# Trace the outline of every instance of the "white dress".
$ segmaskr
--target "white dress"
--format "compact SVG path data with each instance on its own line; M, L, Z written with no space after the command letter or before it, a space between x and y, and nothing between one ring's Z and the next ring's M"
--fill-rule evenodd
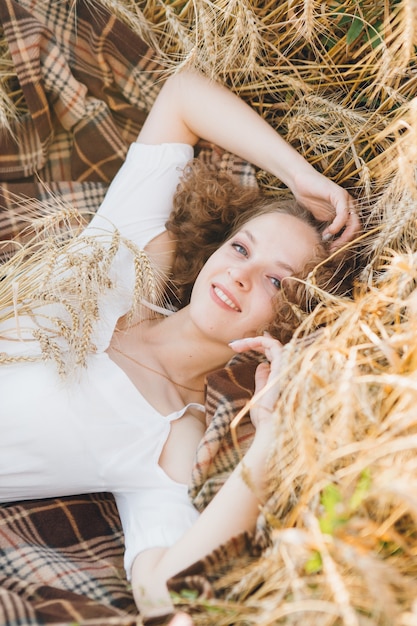
M106 352L118 319L130 309L134 278L131 254L122 248L115 258L110 271L115 288L102 296L99 306L100 316L93 333L97 352L88 358L88 368L83 368L80 376L61 379L54 363L44 361L0 365L0 502L107 491L115 495L125 535L125 565L128 576L134 556L146 548L171 546L193 523L198 515L188 498L187 486L176 482L166 475L157 462L170 430L170 423L183 415L187 407L169 415L162 415L149 404L122 370L109 357ZM125 163L112 183L101 207L86 230L86 234L110 231L113 223L121 233L142 248L162 231L172 206L172 198L182 170L193 155L192 146L177 144L152 146L135 143L130 148ZM4 338L17 333L10 322L7 327L0 327L0 352L29 353L36 348L22 341L14 342Z

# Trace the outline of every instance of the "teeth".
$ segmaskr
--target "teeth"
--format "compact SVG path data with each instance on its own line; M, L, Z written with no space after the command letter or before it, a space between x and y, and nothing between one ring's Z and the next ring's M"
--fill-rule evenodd
M235 305L231 299L226 296L222 290L217 287L214 287L214 290L217 296L225 303L231 308L237 311L241 310Z

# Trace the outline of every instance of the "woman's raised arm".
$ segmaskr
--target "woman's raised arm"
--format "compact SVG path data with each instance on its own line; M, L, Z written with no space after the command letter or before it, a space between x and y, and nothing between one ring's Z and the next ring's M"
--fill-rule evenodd
M162 88L138 138L138 142L151 144L176 142L194 145L201 138L211 142L273 174L289 187L298 201L313 214L316 219L330 222L323 235L335 236L345 227L337 243L342 244L351 239L360 229L359 219L354 211L354 202L348 192L316 170L261 117L246 103L226 88L194 71L185 71L169 78Z

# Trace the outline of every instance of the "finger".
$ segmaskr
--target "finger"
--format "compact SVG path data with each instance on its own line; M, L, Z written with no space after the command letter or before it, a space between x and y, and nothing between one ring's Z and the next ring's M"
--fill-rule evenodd
M328 225L323 234L324 236L328 235L333 236L340 232L348 223L351 215L351 211L354 212L349 201L343 204L339 203L336 207L336 213L331 223Z
M355 208L355 201L348 193L345 199L339 200L339 202L335 204L336 214L332 222L327 227L323 234L326 239L326 235L337 235L344 227L348 234L345 238L345 240L352 237L360 228L360 221Z
M259 351L267 356L266 352L269 350L282 349L282 344L276 339L267 334L261 336L251 337L235 340L229 343L230 347L238 353L247 351L252 350Z
M257 420L260 416L259 411L264 410L268 414L263 416L269 419L271 416L279 395L279 386L277 382L277 373L274 374L274 368L267 363L261 363L258 367L255 373L255 384L254 405L250 415Z
M333 220L326 228L323 232L323 240L329 240L333 236L340 232L346 225L349 219L349 214L348 210L344 210L343 212L336 214Z
M276 383L279 377L279 373L281 365L282 344L268 334L251 338L247 338L235 341L231 344L236 351L241 352L245 350L255 350L264 354L269 363L262 363L257 367L255 375L255 406L257 410L262 407L268 411L272 411L278 396L278 387Z
M355 214L355 200L348 192L340 187L337 187L337 192L333 194L330 200L333 207L333 219L324 232L324 236L329 235L337 235L342 229L348 225L351 220L351 216Z
M270 364L263 362L265 363L260 363L256 369L255 374L255 394L260 392L265 386L267 384L271 369Z
M259 337L249 338L233 341L230 345L236 352L241 353L247 351L255 351L264 355L269 362L278 364L280 360L283 345L277 340L267 336L257 336Z
M360 220L358 216L355 212L350 212L348 221L346 227L340 235L332 242L331 247L332 251L336 250L342 246L355 238L355 236L359 235L361 231L361 224Z

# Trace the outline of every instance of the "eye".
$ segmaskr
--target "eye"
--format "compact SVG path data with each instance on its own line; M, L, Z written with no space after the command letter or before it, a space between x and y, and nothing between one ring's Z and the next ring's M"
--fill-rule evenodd
M232 247L240 254L246 257L248 256L248 252L246 248L241 244L238 242L232 242Z
M275 289L279 290L280 288L281 290L281 281L279 278L275 277L270 277L270 280Z

